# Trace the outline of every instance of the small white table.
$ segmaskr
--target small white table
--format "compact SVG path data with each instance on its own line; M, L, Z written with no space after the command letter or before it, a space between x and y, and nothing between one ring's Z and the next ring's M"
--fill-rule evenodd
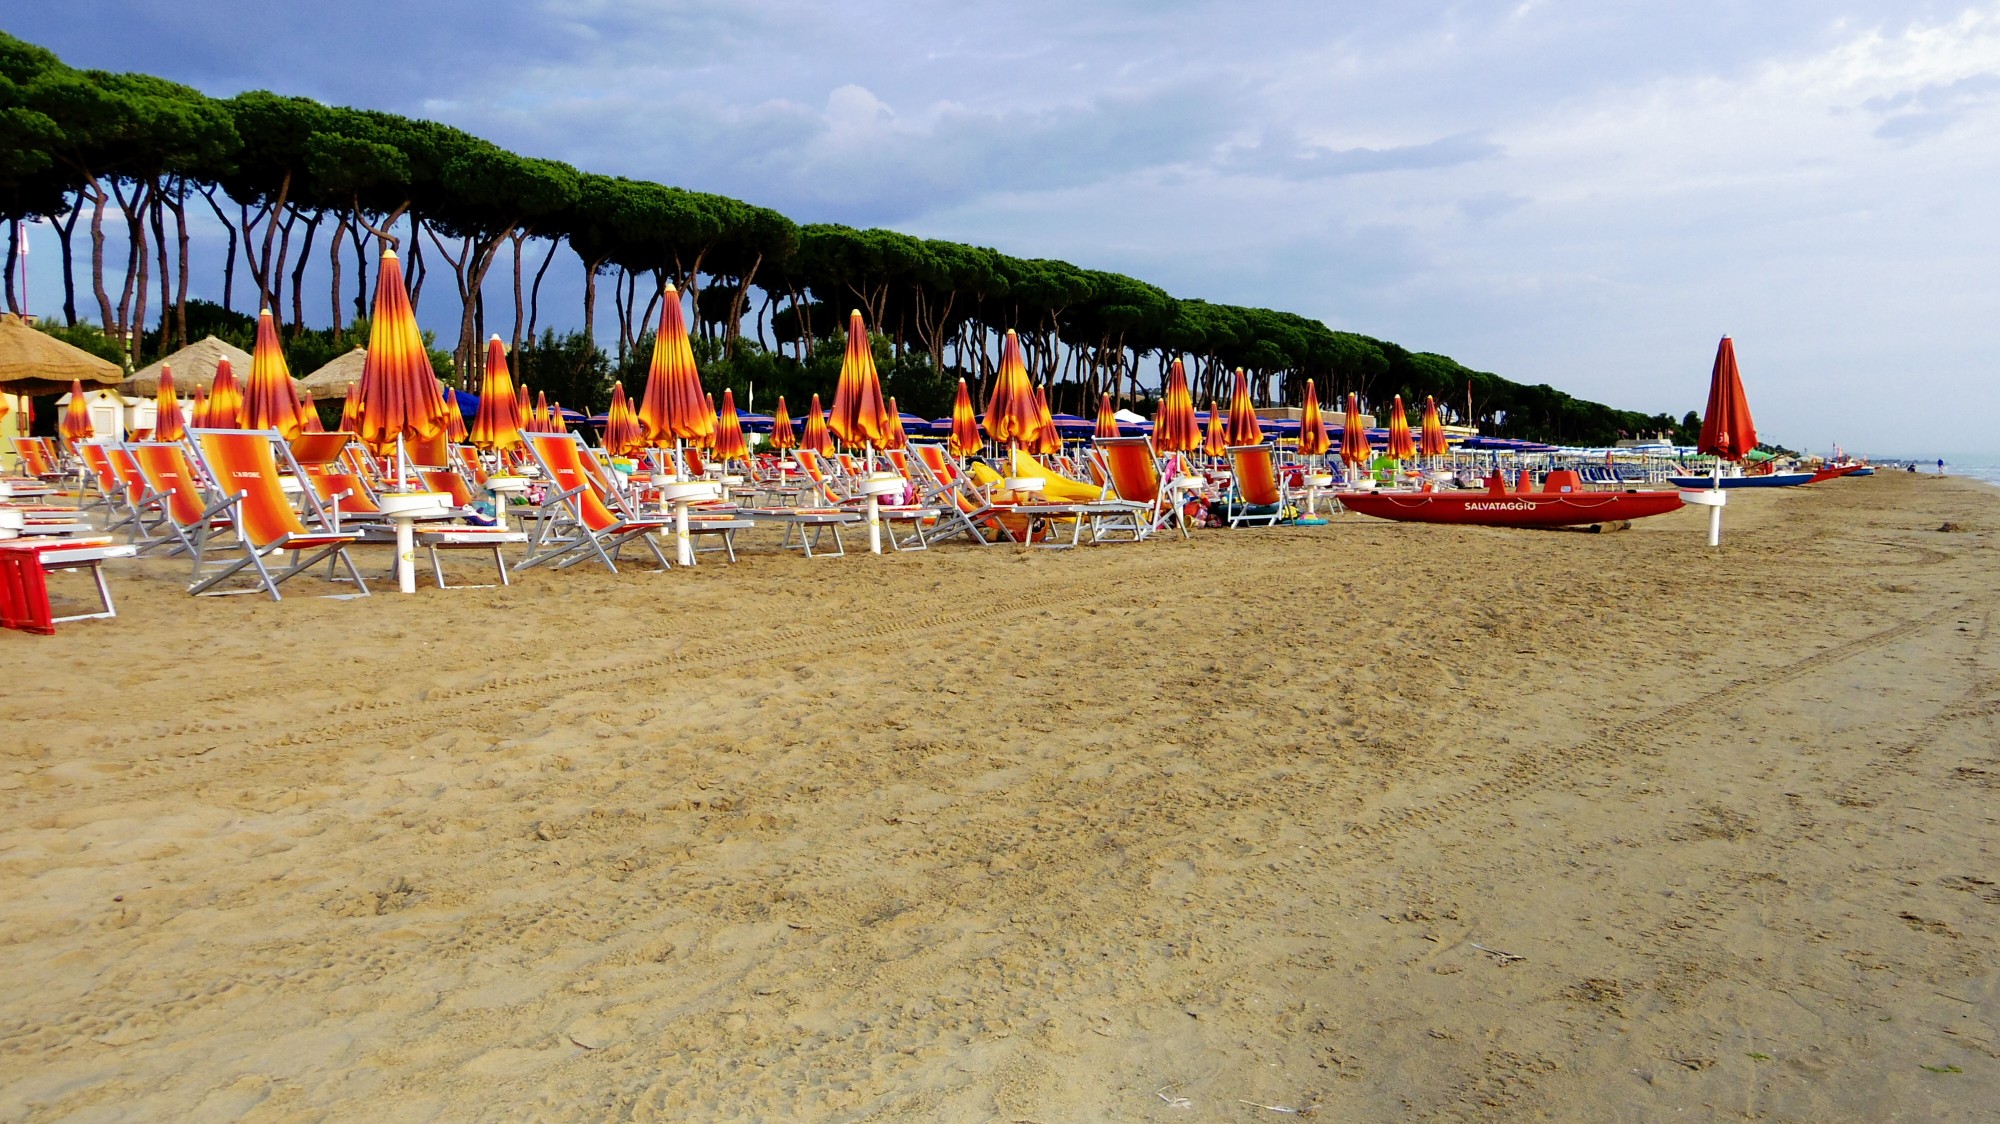
M414 523L451 517L450 496L444 493L420 493L385 493L380 498L381 515L393 523L395 530L396 572L400 592L410 594L416 591L414 555Z
M694 503L714 500L721 495L721 486L711 480L682 480L667 482L660 487L662 499L672 506L674 514L678 564L685 568L696 565L689 524L690 508Z
M485 486L486 490L493 500L495 524L500 529L507 529L507 509L513 495L525 492L531 482L524 476L488 476Z

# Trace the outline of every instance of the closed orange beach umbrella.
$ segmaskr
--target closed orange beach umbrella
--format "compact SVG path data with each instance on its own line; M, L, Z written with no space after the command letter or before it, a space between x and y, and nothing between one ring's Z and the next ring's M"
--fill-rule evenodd
M973 455L981 450L983 443L966 381L962 377L958 383L957 391L952 413L950 430L947 436L947 445L950 452L961 457Z
M359 383L350 383L347 388L340 421L340 430L349 433L359 433L360 406Z
M1396 395L1393 400L1390 422L1387 454L1398 461L1416 459L1417 452L1400 395Z
M1161 452L1187 453L1201 447L1203 440L1182 361L1176 358L1171 365L1169 377L1160 406L1154 418L1154 447Z
M87 401L79 380L73 379L68 402L59 430L66 444L73 448L78 442L92 438L94 431Z
M480 404L467 435L472 444L488 452L503 452L522 444L521 429L522 418L508 365L506 349L496 333L489 340L480 393Z
M1427 395L1425 409L1421 423L1419 442L1419 452L1421 456L1428 457L1445 456L1448 451L1446 436L1434 397Z
M1331 447L1331 439L1325 425L1314 381L1308 378L1305 391L1298 448L1299 455L1307 457L1323 457Z
M1109 393L1101 393L1095 428L1094 436L1102 438L1114 438L1122 436Z
M881 444L884 449L900 449L907 446L908 439L895 398L891 397L887 401L886 428Z
M516 409L521 431L525 433L537 432L537 429L529 387L523 382L516 387Z
M798 446L798 434L793 428L784 397L780 395L773 416L773 428L770 440L771 448L782 452Z
M275 430L287 441L296 438L302 430L303 420L299 412L297 396L276 330L274 316L267 307L259 313L250 372L243 392L242 429Z
M1061 436L1055 425L1047 401L1045 385L1036 387L1035 400L1038 422L1038 433L1029 451L1039 455L1061 453L1063 445Z
M986 406L985 425L987 432L996 442L1009 447L1020 446L1032 450L1040 438L1041 415L1035 399L1035 391L1028 377L1017 333L1010 328L1003 339L1001 360L992 392Z
M1346 398L1346 403L1341 446L1341 459L1349 465L1364 465L1370 458L1371 452L1356 395L1350 392Z
M822 455L832 455L835 451L832 437L824 415L818 394L812 395L811 412L806 416L801 446Z
M1757 435L1742 383L1731 337L1724 336L1719 343L1711 377L1711 384L1697 450L1724 460L1740 461L1757 447Z
M1226 439L1230 446L1250 446L1262 443L1263 437L1261 426L1252 401L1247 377L1242 367L1235 370L1235 382L1227 419Z
M300 416L302 420L301 433L324 433L324 427L318 415L316 405L310 392L305 392L300 403Z
M1228 444L1225 427L1224 415L1211 400L1208 411L1208 421L1202 446L1203 451L1210 457L1220 457L1226 455Z
M448 442L452 444L464 444L468 437L468 432L462 412L455 397L441 381L437 385L445 413L445 431Z
M192 401L186 424L192 428L207 428L207 417L208 413L206 389L197 385Z
M561 433L567 432L567 423L562 411L561 405L558 401L548 411L548 424L550 432Z
M204 428L221 429L241 429L244 400L240 385L237 381L230 362L226 357L217 360L216 374L208 389L207 406L201 424Z
M712 452L717 461L746 460L749 454L747 440L742 430L740 417L733 399L733 390L725 388L716 429L716 435Z
M545 392L536 392L533 413L536 432L556 432L553 424L554 420L549 409Z
M163 366L159 378L156 400L156 418L153 440L164 442L180 441L185 436L185 420L175 391L170 367Z
M643 436L649 444L665 447L684 441L695 441L712 435L716 416L702 393L680 297L672 284L663 288L662 309L647 379L638 413Z
M360 388L359 436L363 442L380 454L394 450L400 438L421 443L435 438L445 429L443 402L436 390L436 376L415 321L399 259L394 250L386 250L380 255L376 296Z
M620 380L614 383L601 443L607 452L615 456L628 456L637 451L641 444L637 421L632 413Z
M852 310L850 316L845 352L829 419L829 428L840 442L850 447L884 446L888 428L887 413L868 335L860 311Z

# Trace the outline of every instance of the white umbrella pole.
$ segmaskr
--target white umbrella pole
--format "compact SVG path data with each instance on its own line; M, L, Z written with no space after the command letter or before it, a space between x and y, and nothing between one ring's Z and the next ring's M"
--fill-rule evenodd
M1716 458L1712 468L1712 490L1716 493L1715 502L1710 507L1708 542L1709 547L1719 547L1722 517L1720 478L1720 459Z
M882 554L881 526L878 495L874 489L872 480L874 448L871 442L865 446L866 452L863 475L862 486L866 494L866 515L868 527L870 550L872 554L878 555Z

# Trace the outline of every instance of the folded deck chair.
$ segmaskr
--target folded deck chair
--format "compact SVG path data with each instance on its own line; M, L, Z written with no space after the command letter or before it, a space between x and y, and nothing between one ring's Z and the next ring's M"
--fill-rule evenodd
M624 546L635 540L645 543L664 571L671 564L651 535L672 525L670 520L628 517L613 509L584 461L586 451L579 435L572 433L524 433L529 452L540 467L548 488L555 489L540 504L541 530L529 553L514 565L516 571L551 563L559 570L594 557L616 574L616 559Z
M1110 487L1120 501L1133 507L1128 522L1120 525L1128 526L1134 541L1146 539L1159 529L1171 525L1177 528L1185 540L1188 536L1181 504L1170 493L1160 468L1160 462L1147 436L1095 438L1096 461L1108 479Z
M85 508L104 507L111 511L115 519L118 510L119 496L123 489L111 464L104 442L97 439L89 439L76 443L74 448L84 467L83 479L86 485L80 500ZM95 497L89 493L92 487L97 491Z
M191 430L191 443L218 498L208 509L220 511L230 522L244 556L210 576L197 576L189 591L199 596L267 592L273 600L281 600L279 585L327 558L344 564L359 594L367 595L367 587L347 550L361 536L307 529L281 483L281 471L304 479L278 431ZM223 590L215 587L247 568L253 569L259 581L252 588ZM266 559L287 551L294 559L288 568L273 572ZM195 553L198 568L208 552L205 545ZM199 527L204 540L211 534L206 520Z
M1237 446L1228 448L1233 478L1230 503L1226 512L1229 527L1256 524L1274 526L1283 518L1284 496L1276 471L1275 446L1267 443L1253 446Z

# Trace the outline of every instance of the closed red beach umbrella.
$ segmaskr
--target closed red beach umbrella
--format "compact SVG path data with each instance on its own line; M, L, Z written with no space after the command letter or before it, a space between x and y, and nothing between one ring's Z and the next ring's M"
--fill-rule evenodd
M1744 391L1731 337L1723 336L1719 344L1712 372L1711 385L1697 448L1699 452L1730 461L1740 461L1757 447L1757 434Z
M1225 436L1229 446L1239 447L1256 445L1262 443L1263 437L1261 426L1253 405L1246 373L1242 368L1236 368L1234 387L1229 409Z
M1388 455L1400 461L1416 459L1417 452L1400 395L1395 395L1393 402L1389 430Z
M798 433L794 428L784 397L780 395L773 416L773 428L770 440L770 444L773 449L781 452L798 447Z
M378 454L394 451L399 438L419 444L436 438L445 428L443 402L436 390L437 377L417 326L399 260L394 250L385 250L380 257L377 288L360 387L359 437Z
M1096 418L1094 436L1102 438L1116 438L1122 435L1118 423L1110 395L1106 393L1101 393L1099 407Z
M802 447L825 456L831 456L835 451L833 439L824 414L818 394L812 396L811 409L805 420L803 437L801 443Z
M278 337L272 312L267 308L261 311L257 325L250 373L243 393L242 428L257 430L276 429L287 442L296 438L302 430L303 420L299 411L298 399Z
M519 404L512 382L506 350L499 336L490 337L480 393L480 403L468 433L471 443L488 452L504 452L522 443Z
M220 358L217 363L216 372L208 391L205 411L202 423L203 427L214 429L241 429L244 403L242 389L235 376L232 365L227 358Z
M1176 358L1171 365L1169 377L1160 406L1154 420L1154 447L1161 452L1187 453L1203 446L1203 436L1195 415L1195 409L1182 360Z
M1314 381L1308 378L1304 395L1298 451L1304 457L1317 457L1325 455L1331 447L1331 437L1325 425Z
M972 456L983 448L983 442L966 380L960 378L958 385L952 415L952 423L947 439L948 450L958 457Z

